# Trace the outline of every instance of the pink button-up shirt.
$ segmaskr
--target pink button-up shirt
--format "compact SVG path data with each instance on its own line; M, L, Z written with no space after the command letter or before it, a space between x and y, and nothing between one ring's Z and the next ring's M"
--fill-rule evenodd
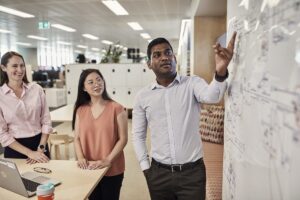
M45 95L43 90L38 84L32 83L27 84L23 83L23 91L20 99L15 94L12 89L7 86L7 84L3 84L0 88L0 142L4 147L9 145L15 141L15 138L26 138L35 136L40 133L48 134L52 132L52 128L50 115L48 107L46 103Z

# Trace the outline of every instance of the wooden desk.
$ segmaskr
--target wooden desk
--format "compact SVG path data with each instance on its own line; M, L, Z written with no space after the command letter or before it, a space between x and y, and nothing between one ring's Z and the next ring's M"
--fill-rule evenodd
M56 122L71 122L72 120L73 110L74 106L73 104L69 104L67 105L50 112L51 117L51 121Z
M83 170L77 167L77 161L56 160L52 160L48 163L39 163L31 165L27 164L24 159L9 159L16 163L19 170L21 174L27 171L33 171L33 168L38 166L41 167L45 167L52 170L52 173L48 174L45 174L45 176L52 177L61 181L61 184L55 187L55 199L60 200L82 200L87 198L99 182L106 172L108 168L103 169L99 170ZM37 197L35 196L28 198L22 196L7 190L0 187L0 199L7 200L17 200L36 199Z

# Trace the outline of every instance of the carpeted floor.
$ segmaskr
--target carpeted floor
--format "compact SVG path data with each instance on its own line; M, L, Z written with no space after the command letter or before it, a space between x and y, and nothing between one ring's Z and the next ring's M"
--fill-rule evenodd
M222 175L223 169L222 171L223 165L223 146L224 145L207 142L203 142L204 150L204 160L206 167L207 180L207 184L206 189L207 187L206 199L209 200L221 200L222 198Z

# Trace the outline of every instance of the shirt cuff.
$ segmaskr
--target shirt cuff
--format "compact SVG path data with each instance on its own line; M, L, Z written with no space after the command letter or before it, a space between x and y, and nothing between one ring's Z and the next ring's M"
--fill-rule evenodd
M150 168L150 163L148 159L147 160L140 162L140 166L142 170L143 171Z
M5 141L1 141L1 145L4 147L6 147L10 145L11 144L16 141L13 137L8 137Z

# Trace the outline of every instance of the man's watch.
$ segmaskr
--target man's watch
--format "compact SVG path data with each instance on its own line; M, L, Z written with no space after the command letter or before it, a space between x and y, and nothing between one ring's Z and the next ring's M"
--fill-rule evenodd
M217 70L215 73L215 78L218 82L222 82L228 78L229 74L228 70L226 68L226 72L225 76L221 76L217 74Z

